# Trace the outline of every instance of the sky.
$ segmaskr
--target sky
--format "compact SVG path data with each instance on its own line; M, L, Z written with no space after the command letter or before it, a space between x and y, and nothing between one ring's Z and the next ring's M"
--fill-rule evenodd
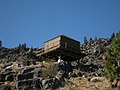
M63 34L79 41L82 43L83 41L84 36L86 36L88 40L90 37L94 39L95 37L102 38L109 38L113 32L117 33L120 29L120 0L0 0L0 40L3 42L3 46L9 48L16 47L21 43L26 43L28 47L36 47L38 48L43 47L45 41L46 41L59 35Z

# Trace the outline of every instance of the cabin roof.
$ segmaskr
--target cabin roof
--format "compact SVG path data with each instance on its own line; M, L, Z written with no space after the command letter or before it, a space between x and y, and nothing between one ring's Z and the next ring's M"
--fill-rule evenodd
M70 39L79 43L80 43L80 42L67 36L62 34L62 35L57 36L51 39L44 42L45 43L55 39L59 37L64 37Z

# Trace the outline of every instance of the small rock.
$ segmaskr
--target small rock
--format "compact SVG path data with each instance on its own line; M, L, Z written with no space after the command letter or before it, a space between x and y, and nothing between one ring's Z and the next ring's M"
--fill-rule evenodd
M100 80L101 82L100 77L94 77L89 80L92 82L100 82Z

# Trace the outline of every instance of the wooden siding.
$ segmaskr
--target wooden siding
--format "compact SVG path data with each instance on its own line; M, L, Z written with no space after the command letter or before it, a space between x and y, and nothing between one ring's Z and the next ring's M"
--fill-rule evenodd
M56 38L51 40L47 42L45 42L44 49L45 52L47 52L57 48L59 48L60 44L60 37L58 37Z
M75 52L79 52L80 50L80 42L74 40L66 37L61 37L61 41L60 44L62 47L63 48L69 51Z
M61 35L57 37L46 42L45 41L44 50L45 53L58 49L59 49L71 52L76 52L74 53L79 52L80 52L80 42L79 42L68 37L63 35Z

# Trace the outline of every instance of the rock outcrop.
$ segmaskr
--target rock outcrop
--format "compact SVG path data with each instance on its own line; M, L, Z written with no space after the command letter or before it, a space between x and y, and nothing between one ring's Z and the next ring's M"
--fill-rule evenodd
M43 63L41 59L42 58L38 58L37 55L33 58L29 58L30 49L29 48L25 49L15 48L10 48L12 49L1 47L0 50L0 90L41 90L45 90L49 89L54 90L60 87L64 87L65 83L68 82L71 77L81 77L87 79L88 81L95 82L100 80L98 78L103 70L103 65L105 57L106 50L104 49L107 47L111 44L111 40L109 39L105 39L101 38L97 40L92 40L92 39L86 43L80 45L81 51L81 52L85 54L86 56L80 59L80 62L79 67L78 69L78 64L76 61L72 62L63 61L59 63L55 62L52 63L53 67L47 67L47 66L46 62ZM50 72L50 68L55 68L57 73L54 76L53 72L54 74L54 70L51 70ZM45 72L49 72L52 73L53 75L51 75ZM36 50L38 49L33 49L33 54ZM47 74L46 75L47 77L44 76L44 74Z

